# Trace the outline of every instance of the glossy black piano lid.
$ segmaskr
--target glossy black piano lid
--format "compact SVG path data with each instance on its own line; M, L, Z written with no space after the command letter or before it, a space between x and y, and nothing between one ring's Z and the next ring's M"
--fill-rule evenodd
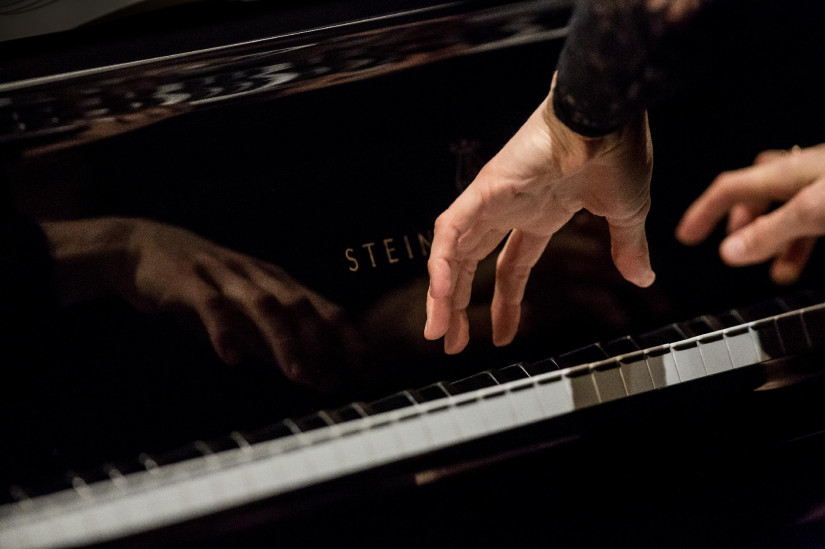
M38 217L58 219L98 215L139 215L177 224L228 247L277 263L305 284L343 305L365 334L371 383L327 396L288 382L270 363L252 360L233 368L221 363L207 343L169 318L139 314L120 301L85 304L61 312L52 341L55 361L23 372L3 405L6 437L19 452L9 457L8 481L28 485L72 471L87 471L107 461L139 467L139 453L170 457L195 440L216 440L236 430L252 443L290 435L281 419L306 417L324 408L334 421L356 419L362 411L346 405L351 401L378 402L397 391L425 387L411 393L418 403L447 395L441 380L457 381L482 371L523 363L500 377L504 379L559 369L551 358L591 344L630 335L641 348L648 341L665 342L656 328L757 302L776 293L760 267L738 272L720 265L715 243L687 251L673 242L672 228L684 208L717 172L749 163L760 148L815 144L824 126L810 87L766 77L762 66L736 64L728 79L702 81L651 111L657 159L649 233L658 283L652 290L639 291L620 280L612 267L602 225L584 217L552 241L547 260L538 264L528 291L521 336L509 349L495 349L490 343L487 310L493 271L481 269L471 316L474 334L470 349L458 357L444 357L439 344L422 341L426 246L434 218L472 177L472 173L503 144L546 93L561 41L548 41L444 61L347 84L265 101L232 103L185 114L110 139L32 157L16 157L6 171L24 210ZM0 48L5 76L26 77L88 67L65 60L96 47L92 40L62 57L32 42L28 53ZM167 28L170 41L109 36L134 47L98 50L97 59L104 64L171 52L176 30ZM793 34L774 31L730 38L736 48L780 46L783 39L798 47L814 16L800 22L781 9ZM284 29L305 17L312 22L391 9L389 5L338 3L335 8L284 16ZM247 28L242 17L228 23L236 40L263 37L269 32L266 15ZM215 45L207 23L184 32L186 47ZM766 98L732 94L732 80L744 76L754 89L767 87ZM787 55L767 54L768 65L788 77ZM773 101L789 89L793 94L780 117ZM814 264L802 284L817 284L818 264ZM633 347L616 343L602 347L626 352ZM793 328L788 321L778 325L778 334ZM17 155L21 150L4 145L4 154ZM725 326L735 317L719 315ZM685 167L684 158L702 158ZM812 325L825 325L817 314Z

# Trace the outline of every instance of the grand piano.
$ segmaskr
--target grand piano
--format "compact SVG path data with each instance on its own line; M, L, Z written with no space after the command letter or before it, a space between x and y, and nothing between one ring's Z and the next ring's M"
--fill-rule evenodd
M272 360L248 357L232 367L220 359L208 340L170 313L144 312L117 295L63 305L43 327L34 350L3 362L2 470L0 477L0 547L408 547L418 546L815 547L825 543L825 477L822 473L825 318L822 259L815 255L800 283L788 289L770 285L764 266L732 271L719 264L714 244L682 249L671 236L680 213L718 172L748 164L759 150L822 142L825 117L808 72L825 50L817 25L823 9L801 1L718 6L700 22L696 67L686 69L683 83L650 110L656 157L649 232L657 284L649 290L632 289L613 272L603 224L583 213L553 241L530 281L521 335L508 349L489 344L490 268L482 265L471 311L473 340L466 352L450 358L422 337L427 258L434 220L545 96L573 4L562 0L424 2L278 4L247 2L138 3L74 29L21 35L20 27L0 45L0 143L5 181L19 210L39 222L123 218L159 221L274 266L343 309L363 352L357 368L323 362L345 372L332 391L289 379Z

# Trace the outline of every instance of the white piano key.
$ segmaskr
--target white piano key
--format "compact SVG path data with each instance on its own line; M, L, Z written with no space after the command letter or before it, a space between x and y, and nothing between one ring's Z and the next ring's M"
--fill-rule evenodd
M216 493L220 494L220 499L226 504L239 504L249 499L249 496L252 491L249 479L242 468L236 467L229 467L214 475L215 479Z
M31 538L26 535L27 532L25 528L21 527L17 528L8 528L0 531L0 547L16 548L19 547L29 547L33 545Z
M630 357L625 360L620 361L620 370L628 392L631 395L637 394L651 390L655 388L648 364L643 354L639 353Z
M681 382L672 352L668 346L662 346L662 347L651 349L645 352L645 355L652 378L654 384L656 388L661 388L677 384Z
M687 381L704 377L707 373L701 353L696 342L690 342L688 343L680 343L672 346L672 351L679 377L683 381Z
M379 462L383 462L389 459L396 459L404 456L404 449L401 443L396 436L393 427L394 423L387 423L377 427L373 427L365 431L362 436L366 439L373 449L375 453L375 457Z
M474 438L486 434L488 430L486 418L477 405L477 400L472 400L468 401L462 401L454 406L454 417L462 434L465 439Z
M49 547L77 545L92 533L85 528L83 516L83 510L74 509L73 512L65 513L52 516L47 519L51 527L43 528L42 531L30 530L29 537L34 538L35 543L39 546Z
M339 438L336 443L340 451L343 461L347 466L351 466L369 464L374 461L374 453L371 447L367 445L365 437L361 436L362 433L358 432L353 434Z
M523 425L537 421L546 417L546 413L541 404L534 382L530 379L528 383L523 383L510 387L506 396L518 422Z
M181 497L189 507L204 508L208 508L210 502L214 500L217 496L216 490L219 488L211 480L209 474L198 474L185 481L181 482Z
M547 418L557 416L572 411L576 408L572 395L573 393L571 378L559 375L548 378L540 379L533 391L538 399L544 413L542 418Z
M313 475L320 477L324 477L335 472L338 468L340 463L340 459L335 450L333 441L327 441L319 442L305 448L306 458L312 467Z
M579 409L592 406L598 404L600 400L599 396L592 373L588 367L574 369L577 370L564 375L564 379L569 380L569 387L575 409Z
M717 335L701 338L699 341L699 349L703 359L708 374L718 373L724 371L731 370L733 366L728 348L722 335L717 333Z
M96 505L96 520L98 524L99 531L102 533L117 532L129 523L129 513L128 509L123 509L117 504L121 498L117 498L106 502Z
M601 402L605 402L626 397L628 393L625 387L617 361L612 362L604 365L605 369L600 369L600 366L595 366L592 371L592 375L597 388Z
M750 331L747 327L737 327L724 331L724 339L730 355L733 366L735 368L746 366L758 363L760 360L757 350L756 343Z
M136 500L143 509L143 518L151 525L157 525L159 521L169 522L183 511L189 510L191 514L192 507L186 504L186 499L180 488L180 483L169 483L160 485L140 493ZM215 486L214 474L204 476ZM214 494L212 500L213 502L220 494Z
M399 420L394 424L397 436L402 440L405 451L414 454L422 451L426 451L431 445L430 434L426 427L426 425L420 416L413 416L409 418Z
M461 430L454 415L454 407L446 405L443 407L431 410L423 416L423 420L430 434L430 439L434 448L442 447L463 439Z
M499 390L494 393L487 394L481 398L479 405L483 408L483 412L487 420L489 432L498 432L510 428L517 423L516 417L507 397L507 392L503 390Z

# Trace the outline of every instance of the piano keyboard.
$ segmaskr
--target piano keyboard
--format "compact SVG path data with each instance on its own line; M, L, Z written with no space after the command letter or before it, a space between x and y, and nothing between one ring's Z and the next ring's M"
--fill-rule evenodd
M813 298L808 295L715 316L706 316L644 334L593 345L536 363L521 363L477 374L455 382L441 382L417 390L403 391L371 403L356 403L296 420L288 419L255 433L232 433L233 448L223 449L201 442L165 457L141 456L142 470L128 473L110 466L107 479L88 483L78 476L72 479L72 488L31 499L20 489L17 502L0 507L0 547L49 548L80 546L113 540L193 519L516 428L570 414L581 409L729 371L781 357L800 355L825 345L825 304L808 305Z

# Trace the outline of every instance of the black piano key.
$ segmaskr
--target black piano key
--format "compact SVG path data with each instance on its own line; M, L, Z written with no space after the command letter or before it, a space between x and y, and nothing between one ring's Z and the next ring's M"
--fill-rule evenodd
M776 358L784 355L784 349L782 340L777 331L774 319L766 319L755 323L752 327L762 350L762 354L770 358Z
M700 336L723 328L722 324L715 317L708 315L704 315L678 324L684 334L688 337Z
M11 485L5 490L0 491L0 505L9 504L24 501L30 499L30 497L23 488L18 485Z
M788 311L792 311L818 304L825 301L825 297L822 293L807 289L788 296L783 296L781 299Z
M497 385L498 383L494 376L489 371L484 371L451 383L450 388L453 395L466 393Z
M91 485L97 483L111 480L108 470L103 467L97 467L93 469L87 469L77 473L75 475L82 479L87 485Z
M155 466L162 467L173 463L177 463L197 458L201 458L205 455L204 448L201 444L192 443L187 445L179 447L167 452L156 454L147 454L143 456L144 466L151 461ZM153 466L150 464L148 468Z
M679 341L688 338L678 324L671 324L639 335L634 338L641 348L650 348Z
M284 422L280 422L249 432L243 432L241 433L245 440L252 444L288 437L294 435L293 430L288 427Z
M373 402L369 403L368 413L373 415L400 409L416 404L415 400L409 391L402 391Z
M329 426L328 416L323 415L319 413L314 413L294 420L294 424L299 428L301 432L307 432L323 428Z
M621 338L615 339L601 344L604 351L608 356L613 357L630 353L640 350L640 348L631 336L626 336Z
M416 390L412 392L416 401L419 403L429 402L449 397L450 395L443 382L439 382Z
M556 362L563 368L571 367L600 361L609 358L603 348L597 343L568 352L556 357Z
M45 479L34 485L22 487L22 492L31 499L63 491L75 489L72 483L70 475L62 475Z
M741 318L745 321L754 321L768 318L788 311L787 307L781 299L774 298L744 307L740 307L736 309Z
M210 449L213 454L230 450L235 450L239 448L239 443L237 439L231 435L226 435L209 440L204 443ZM241 436L240 433L236 433L236 436Z
M728 328L738 326L746 322L744 320L735 309L718 314L714 315L714 317L719 324L721 329Z
M340 408L329 413L330 417L337 423L344 423L350 421L354 421L362 418L366 416L362 412L363 408L352 404Z
M801 312L783 316L776 319L776 326L782 341L786 353L793 354L800 354L810 349L809 339L803 322Z
M550 372L558 371L562 368L554 358L549 358L527 364L523 365L525 370L530 376L535 376Z
M802 317L813 348L821 348L825 347L825 306L808 309L802 313Z
M113 463L107 463L103 465L104 471L108 474L110 478L116 478L125 476L134 473L146 471L144 465L137 459L130 459L132 460L120 461Z
M499 384L507 383L513 381L530 377L530 376L520 362L491 372Z

